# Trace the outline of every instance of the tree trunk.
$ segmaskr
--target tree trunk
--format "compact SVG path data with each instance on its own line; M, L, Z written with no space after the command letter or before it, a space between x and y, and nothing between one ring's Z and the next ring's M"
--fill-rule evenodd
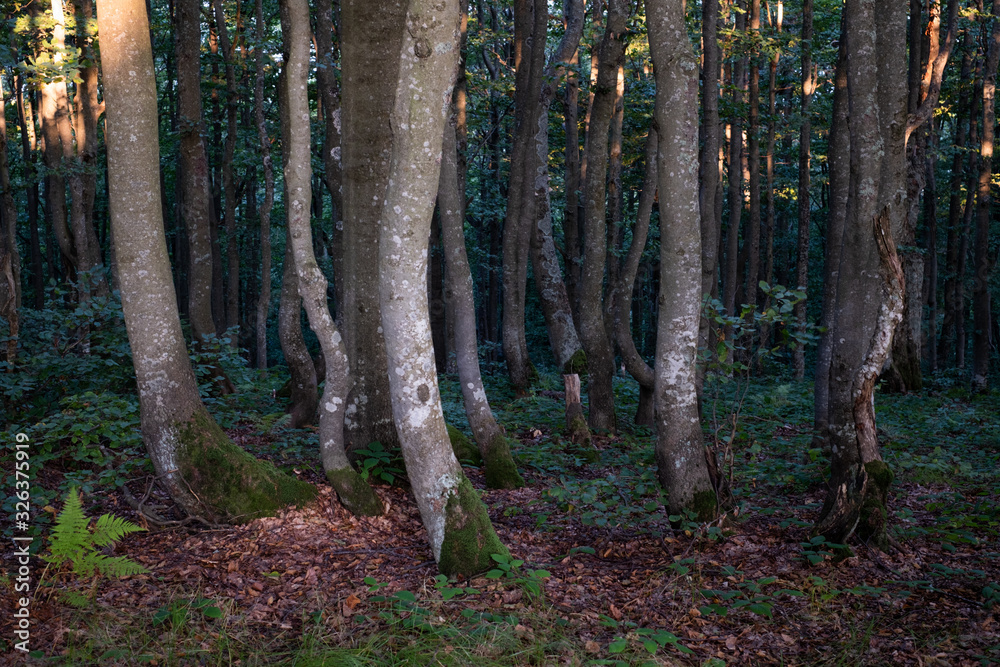
M7 133L5 113L5 99L0 85L0 316L8 321L8 334L5 359L8 365L8 371L13 371L16 364L20 325L21 296L20 291L20 271L21 265L16 234L17 211L10 185L9 169L7 155Z
M726 241L725 266L723 285L723 306L726 314L732 316L737 313L737 291L739 279L738 269L739 239L742 213L744 204L742 163L743 159L743 128L741 112L737 110L742 106L746 74L746 69L743 57L738 57L732 66L733 74L732 82L731 103L734 110L730 122L730 131L728 157L728 194L729 212ZM746 14L742 11L737 11L735 21L736 32L743 32L746 27ZM727 326L725 333L726 341L732 339L732 326ZM743 6L746 0L736 0L735 5Z
M760 71L757 48L749 55L750 66L748 108L748 130L749 204L750 209L745 244L747 256L747 265L745 303L756 308L760 269L761 206L760 197L760 141L759 137ZM760 0L750 0L750 8L748 36L755 44L759 41L760 25Z
M717 289L719 239L721 235L721 210L716 207L716 195L720 191L722 174L719 156L721 146L719 108L720 47L718 41L719 0L702 0L702 29L703 54L702 69L702 100L701 149L699 160L700 208L702 248L702 275L701 292L703 300ZM702 316L699 328L699 346L709 350L712 325L708 317ZM699 367L698 382L699 396L704 382L704 367Z
M258 369L264 370L268 368L267 337L267 322L270 309L271 293L271 267L272 263L270 221L274 198L274 179L269 137L263 109L264 99L264 49L257 47L256 52L256 67L254 97L254 116L257 129L264 175L264 198L260 208L261 285L256 308L256 351ZM259 45L263 43L266 28L263 17L262 0L255 0L256 39Z
M889 352L893 332L902 315L904 276L893 238L906 213L905 128L906 100L905 53L891 45L898 44L906 24L906 6L879 6L872 0L848 0L846 5L851 152L850 189L840 265L851 268L839 276L830 379L829 431L833 457L827 498L814 531L834 543L843 543L856 531L882 548L886 548L886 498L893 475L880 456L875 427L874 385Z
M310 46L309 6L306 0L284 0L282 10L282 29L287 57L282 81L284 89L284 135L288 143L284 165L285 201L288 220L288 240L292 250L299 290L310 324L320 343L324 364L324 388L321 400L319 436L321 459L325 473L342 504L357 516L377 516L383 512L382 503L373 490L350 465L344 446L344 417L350 380L347 353L342 337L330 313L327 301L327 281L315 260L310 219L311 189L311 139L308 93Z
M625 258L620 276L614 316L614 326L615 340L619 348L625 368L640 385L640 400L635 419L635 425L654 426L654 417L650 402L641 400L652 397L655 384L654 372L638 352L632 334L632 296L640 262L646 243L653 204L656 196L657 178L657 157L658 135L654 124L648 132L645 151L645 173L631 243Z
M377 441L390 450L398 447L399 441L390 402L389 379L378 294L379 219L387 186L392 136L385 128L389 127L402 37L405 31L406 1L392 0L376 4L362 0L343 0L341 5L342 129L344 284L342 313L345 339L354 384L349 397L345 425L349 449L367 446Z
M38 228L38 215L39 187L35 162L36 138L30 96L24 96L23 76L16 76L14 80L18 111L17 115L22 144L22 154L25 165L27 216L29 231L29 239L31 270L31 284L34 295L34 306L36 310L44 310L44 264L40 246L40 240Z
M811 157L811 123L810 108L811 100L816 84L812 64L813 0L804 0L802 14L801 43L801 80L802 84L801 107L801 122L799 135L798 214L798 228L796 274L796 284L798 290L808 295L808 269L811 215L810 187L811 181L810 167ZM797 336L801 339L795 343L793 358L795 378L801 380L805 375L805 347L803 339L807 324L806 299L803 299L794 306L795 327Z
M823 304L820 325L824 329L819 342L814 377L814 442L823 449L829 446L830 375L834 337L833 325L836 315L838 289L845 228L848 211L850 184L851 141L848 123L847 53L846 22L842 19L836 70L829 152L829 184L828 215L825 252Z
M618 68L624 56L624 36L629 10L624 0L610 0L608 11L607 24L601 45L593 108L588 129L585 215L584 222L585 243L581 287L581 339L587 356L588 372L589 424L592 429L616 430L612 381L614 374L613 348L605 325L603 309L607 246L606 227L606 183L608 167L608 135L616 100Z
M530 361L525 336L525 300L529 246L535 219L535 198L531 176L534 172L534 156L532 151L539 121L541 80L545 63L545 45L548 4L543 0L516 0L514 4L515 112L515 123L506 214L503 231L503 297L502 334L503 350L511 382L518 393L525 393L537 374Z
M525 197L534 197L534 219L531 223L530 255L536 287L545 319L551 347L558 367L565 373L580 373L586 370L586 359L575 326L566 286L563 279L553 238L548 164L549 144L548 111L559 83L566 71L566 63L576 53L583 27L583 0L572 0L564 5L567 30L559 46L550 59L541 83L538 106L536 132L533 140L535 172L531 188L525 188Z
M155 79L145 6L143 0L99 0L98 22L102 38L103 78L107 115L106 127L109 197L124 316L137 378L143 437L159 481L185 512L209 520L247 521L293 503L302 503L315 497L315 487L286 476L269 464L257 461L230 441L202 406L181 330L166 247L159 192L159 150Z
M661 219L660 306L658 323L655 400L658 425L656 457L660 481L667 490L671 515L682 515L690 509L701 522L715 518L718 510L717 496L709 475L699 416L696 383L697 344L701 305L701 248L698 191L698 131L697 108L698 92L697 65L685 27L683 0L646 0L647 25L657 87L654 113L659 130L658 171Z
M524 481L518 472L503 431L494 418L482 381L479 363L472 276L467 256L464 233L464 198L459 187L458 154L454 127L447 122L444 127L443 147L438 201L440 210L446 266L445 277L445 292L454 314L456 360L466 415L485 467L486 484L491 488L518 488L524 485Z
M492 555L509 555L492 528L485 506L468 482L449 444L433 361L426 288L427 242L435 196L439 184L442 137L457 66L460 12L457 1L410 0L399 63L395 103L390 118L394 138L388 186L381 219L379 285L394 418L398 429L407 471L436 561L442 574L471 576L492 567Z
M972 386L974 391L985 392L988 388L988 378L992 348L992 331L991 300L989 281L994 262L990 255L989 239L992 198L992 167L996 118L995 107L996 73L1000 55L1000 0L993 0L991 13L993 20L984 72L982 102L983 127L980 148L980 164L977 188L977 207L974 260L973 307L973 363Z
M189 252L188 292L189 296L188 313L194 340L199 344L216 335L212 309L213 271L213 253L211 231L211 197L208 160L202 136L204 129L202 120L201 79L199 60L201 41L200 1L196 0L175 0L174 24L179 123L179 164L182 180L181 213L187 232Z
M222 0L212 0L214 12L225 69L226 91L226 137L221 168L222 172L224 204L224 225L226 236L227 265L226 276L226 320L228 328L235 328L234 341L239 339L239 290L240 286L239 273L239 241L236 228L236 185L233 170L233 161L237 137L237 112L239 100L234 60L235 56L229 36Z

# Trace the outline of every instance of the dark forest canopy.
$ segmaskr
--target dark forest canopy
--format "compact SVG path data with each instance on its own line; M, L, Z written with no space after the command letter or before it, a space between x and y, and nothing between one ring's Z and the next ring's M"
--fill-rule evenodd
M892 523L896 456L876 415L884 398L958 391L972 404L996 399L1000 343L1000 224L994 199L995 86L1000 50L1000 0L833 1L533 0L255 0L35 0L0 3L0 371L2 428L49 442L35 467L57 467L59 480L32 472L48 499L81 482L88 492L113 482L136 514L153 526L240 524L330 495L355 517L385 516L384 483L405 475L440 573L472 578L517 554L475 486L512 492L548 484L524 463L523 443L507 420L510 402L546 396L566 403L557 429L573 456L598 468L610 444L639 437L656 509L667 526L724 526L745 503L739 448L745 446L747 390L754 383L787 383L809 399L810 413L796 429L802 455L824 463L808 536L815 545L869 545L886 553L901 548ZM242 441L236 425L307 435L315 474L309 479ZM156 483L134 484L141 471Z

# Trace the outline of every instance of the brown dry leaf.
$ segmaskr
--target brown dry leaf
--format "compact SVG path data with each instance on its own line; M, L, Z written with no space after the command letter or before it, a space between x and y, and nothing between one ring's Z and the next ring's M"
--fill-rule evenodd
M585 641L584 647L586 652L593 654L598 654L601 650L601 646L597 642L592 640Z
M347 598L344 603L348 610L352 611L361 601L357 596L352 593Z

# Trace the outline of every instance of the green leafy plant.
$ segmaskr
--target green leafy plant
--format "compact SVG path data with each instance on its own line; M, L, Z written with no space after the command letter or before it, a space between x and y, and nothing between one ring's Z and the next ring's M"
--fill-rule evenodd
M182 628L187 622L192 611L207 619L220 619L223 615L223 610L212 600L200 597L193 600L176 600L159 608L154 614L152 620L154 626L167 625L176 630Z
M376 441L369 444L367 448L356 449L355 453L358 458L359 473L363 479L367 481L373 478L380 479L390 484L394 483L397 477L405 474L404 470L397 465L390 452L386 450L382 444Z
M547 570L539 569L530 569L522 572L521 568L524 564L523 560L513 558L509 556L492 553L491 558L495 561L496 567L488 571L485 576L490 579L502 579L507 582L520 586L531 599L539 599L543 594L542 581L552 575Z
M97 551L112 545L131 533L145 530L141 527L111 514L100 515L92 529L88 517L84 514L78 490L73 486L68 494L62 510L58 515L50 536L49 552L40 556L52 567L59 569L68 564L74 577L92 580L91 599L101 576L115 578L149 572L146 568L127 557L106 555ZM81 604L88 599L70 590L66 596L70 604Z

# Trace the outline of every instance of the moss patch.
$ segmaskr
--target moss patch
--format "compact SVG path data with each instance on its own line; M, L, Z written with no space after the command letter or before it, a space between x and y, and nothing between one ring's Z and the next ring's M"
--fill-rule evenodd
M493 566L492 555L510 556L509 551L500 541L489 519L486 507L468 480L464 476L449 499L445 511L445 532L438 565L441 573L450 576L461 575L468 578L486 571Z
M447 424L447 431L452 448L456 457L460 462L470 464L477 467L482 465L482 458L478 449L472 441L460 430L450 424Z
M380 516L384 510L383 504L373 489L361 475L351 467L327 471L326 476L343 506L355 516Z
M860 517L857 529L858 536L867 542L874 543L881 551L887 551L889 546L887 531L887 509L888 491L894 478L892 471L884 461L870 461L864 467L868 477L864 498L860 512Z
M593 447L591 433L582 409L582 404L574 403L566 406L566 434L571 443L566 447L566 451L582 458L589 463L597 463L600 459L598 451Z
M690 507L696 513L698 522L705 522L714 520L717 516L718 512L718 501L715 492L710 490L696 492Z
M485 480L488 487L494 489L515 489L525 486L525 481L519 473L510 451L509 443L504 435L498 431L484 452L485 464Z
M587 357L585 351L581 349L576 351L570 359L564 364L563 371L564 374L578 374L584 377L587 373Z
M278 470L269 462L259 461L232 442L204 409L197 411L187 423L177 425L180 441L177 453L179 470L184 480L205 506L205 517L235 523L245 522L263 516L270 515L290 504L301 505L315 498L317 491L313 485L298 480Z

